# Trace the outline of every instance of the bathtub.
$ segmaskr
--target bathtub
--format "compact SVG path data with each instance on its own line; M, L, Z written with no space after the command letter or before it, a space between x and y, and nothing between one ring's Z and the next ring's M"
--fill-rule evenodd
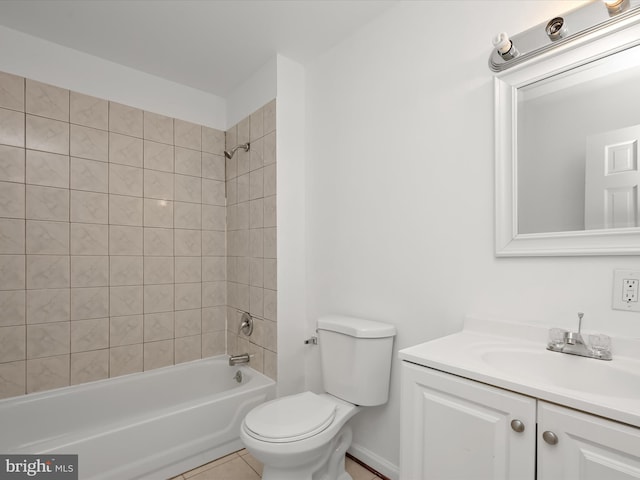
M0 401L0 453L78 454L79 479L103 480L148 479L158 480L174 476L242 448L239 438L241 421L253 407L275 396L275 382L248 367L229 367L225 355L105 380L7 399ZM239 370L243 379L239 382L234 378Z

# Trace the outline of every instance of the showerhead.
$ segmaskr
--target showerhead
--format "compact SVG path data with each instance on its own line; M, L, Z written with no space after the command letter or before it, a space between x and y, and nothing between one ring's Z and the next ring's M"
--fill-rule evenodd
M231 150L226 150L224 151L224 155L227 159L231 159L234 155L237 150L241 148L246 152L248 152L250 148L250 144L248 141L247 143L238 145L236 146Z

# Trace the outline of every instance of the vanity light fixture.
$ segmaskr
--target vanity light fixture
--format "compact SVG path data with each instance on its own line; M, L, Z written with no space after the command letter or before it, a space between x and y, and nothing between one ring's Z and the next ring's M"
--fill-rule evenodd
M504 33L498 34L493 40L494 47L489 60L489 68L495 72L500 72L552 51L557 48L565 46L572 42L579 44L582 39L594 33L600 32L606 34L618 28L623 28L628 19L640 15L640 0L603 0L605 9L600 1L595 1L563 14L516 35L510 38Z
M616 15L629 8L630 4L629 0L603 0L604 3L608 11L610 16Z

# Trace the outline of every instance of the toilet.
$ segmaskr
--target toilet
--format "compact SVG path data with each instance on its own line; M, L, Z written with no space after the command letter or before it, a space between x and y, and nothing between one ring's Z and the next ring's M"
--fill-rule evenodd
M307 391L299 394L282 397L259 405L248 413L241 426L241 439L248 451L264 465L262 480L351 480L351 476L344 470L344 456L351 443L352 431L348 422L362 407L382 405L388 401L393 339L397 331L393 325L365 319L333 315L318 318L317 328L325 393L318 394Z

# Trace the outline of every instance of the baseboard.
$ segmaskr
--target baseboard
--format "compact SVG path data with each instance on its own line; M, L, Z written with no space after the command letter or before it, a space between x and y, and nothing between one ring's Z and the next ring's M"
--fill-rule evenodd
M391 480L399 480L399 470L398 466L393 464L387 460L372 452L366 448L356 444L352 444L348 450L348 453L356 459L361 461L365 464Z

